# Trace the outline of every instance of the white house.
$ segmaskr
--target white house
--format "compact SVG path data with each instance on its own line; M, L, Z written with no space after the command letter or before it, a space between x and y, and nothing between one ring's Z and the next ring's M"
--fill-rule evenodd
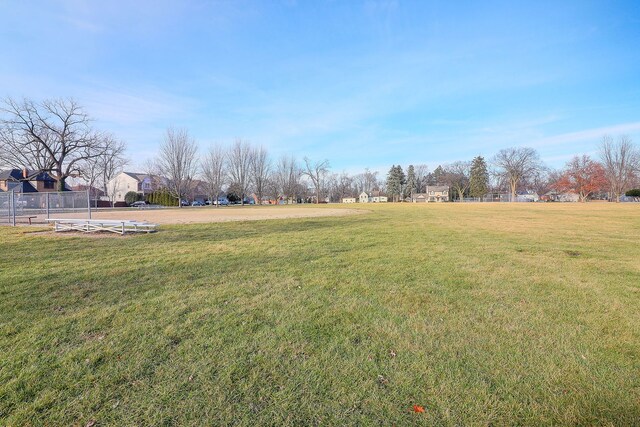
M426 202L445 202L449 201L449 186L427 186L426 189Z
M156 189L158 177L155 177L148 174L129 172L122 172L108 182L107 189L109 198L114 202L123 201L127 192L133 191L143 195L151 193Z
M388 200L386 196L381 195L379 191L376 191L370 194L366 192L362 192L359 196L359 202L362 203L376 203L387 202Z
M521 192L517 194L516 199L516 201L521 202L538 202L540 199L539 195L536 192L532 191L524 191L526 192Z
M387 197L385 196L372 196L371 195L370 200L372 203L378 203L387 202Z
M346 197L342 199L342 203L356 203L356 198L352 197Z

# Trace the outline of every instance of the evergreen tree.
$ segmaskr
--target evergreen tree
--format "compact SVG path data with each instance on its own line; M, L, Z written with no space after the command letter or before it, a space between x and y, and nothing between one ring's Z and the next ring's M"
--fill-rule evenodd
M440 164L434 171L432 175L432 181L431 185L442 185L445 173L444 169Z
M387 175L386 184L386 189L388 194L392 196L395 201L395 195L401 191L401 184L398 178L397 170L395 165L392 166Z
M469 193L472 197L481 198L487 194L489 177L488 170L486 162L482 156L478 156L473 159L471 168Z
M408 197L412 196L416 192L417 186L415 170L413 165L409 165L407 172L405 192L404 196Z
M398 199L402 200L402 197L406 183L406 177L404 172L401 166L397 164L396 169L396 173L398 184L398 189L397 193Z

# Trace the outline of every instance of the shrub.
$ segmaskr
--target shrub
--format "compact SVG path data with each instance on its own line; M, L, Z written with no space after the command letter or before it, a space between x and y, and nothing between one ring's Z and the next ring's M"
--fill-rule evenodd
M158 190L148 195L147 198L148 203L157 205L168 206L177 206L178 204L177 199L170 194L170 193L165 190Z
M640 189L633 189L626 192L625 195L629 197L640 197Z
M125 194L125 202L129 205L139 200L141 200L141 195L136 192L132 191L130 191Z

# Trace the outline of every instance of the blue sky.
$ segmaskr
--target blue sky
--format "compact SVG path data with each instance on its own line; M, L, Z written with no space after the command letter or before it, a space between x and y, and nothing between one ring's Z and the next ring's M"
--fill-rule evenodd
M127 142L132 163L140 164L153 155L168 125L188 128L203 150L212 142L227 143L238 137L266 147L274 157L286 153L318 159L328 158L334 171L387 170L391 164L428 164L432 169L440 163L469 159L479 154L490 157L501 148L518 145L535 147L550 166L560 166L573 154L594 152L603 133L628 135L640 142L640 2L538 1L427 2L391 1L151 1L75 1L41 2L0 0L0 96L41 98L73 96L81 102L103 130L110 130Z

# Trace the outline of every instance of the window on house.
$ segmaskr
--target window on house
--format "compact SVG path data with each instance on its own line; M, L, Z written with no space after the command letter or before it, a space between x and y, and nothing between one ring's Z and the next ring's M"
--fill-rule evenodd
M44 181L44 188L47 189L53 189L54 187L54 182L52 181Z

